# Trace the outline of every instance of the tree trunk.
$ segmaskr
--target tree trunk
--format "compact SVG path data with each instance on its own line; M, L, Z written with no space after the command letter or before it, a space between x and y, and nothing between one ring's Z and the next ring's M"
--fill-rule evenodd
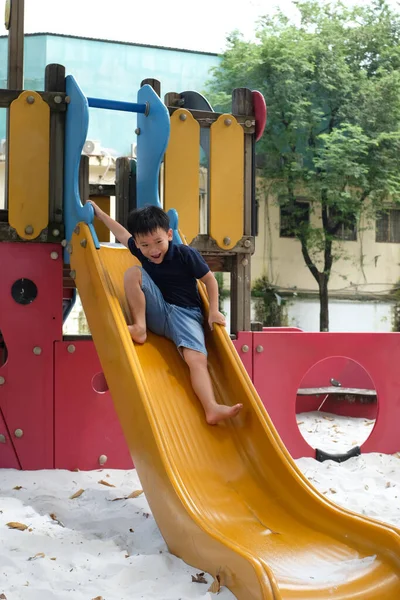
M320 309L320 332L329 332L329 311L328 304L329 300L328 293L328 288L329 276L325 273L319 273L319 287Z

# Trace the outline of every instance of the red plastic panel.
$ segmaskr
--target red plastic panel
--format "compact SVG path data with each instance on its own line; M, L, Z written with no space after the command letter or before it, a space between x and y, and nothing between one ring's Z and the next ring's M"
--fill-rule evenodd
M236 340L233 340L233 343L251 379L253 379L253 336L252 332L239 332Z
M267 118L267 109L265 100L263 95L258 91L252 91L253 106L255 115L255 138L257 142L262 136L264 132L266 124Z
M54 467L53 394L54 342L62 337L62 296L63 266L61 246L53 244L21 243L8 243L2 242L0 246L1 277L0 282L0 326L8 352L8 360L0 369L0 374L6 381L0 388L0 407L9 431L22 469L41 469ZM24 279L24 283L17 292L20 298L26 294L26 279L33 281L37 289L37 296L30 304L16 303L11 294L13 284L20 279Z
M133 468L132 460L115 411L112 399L101 374L102 370L93 342L89 340L80 340L76 341L56 343L55 351L55 468L89 470L103 467L110 468L129 469ZM100 462L100 457L106 457L106 463Z
M11 440L4 420L0 410L0 468L6 468L21 469Z
M378 394L378 410L376 424L370 436L362 446L362 452L374 452L393 453L399 451L398 417L400 413L400 371L397 366L400 360L400 333L274 333L254 332L253 381L283 441L294 458L305 456L315 457L315 451L306 442L299 431L296 420L296 395L305 374L318 362L329 357L343 356L359 363L368 373ZM256 351L257 346L264 349L260 352Z

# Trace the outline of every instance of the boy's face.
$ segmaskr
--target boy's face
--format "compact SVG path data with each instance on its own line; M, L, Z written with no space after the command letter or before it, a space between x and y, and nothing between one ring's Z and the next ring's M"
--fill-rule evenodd
M169 248L169 243L173 237L172 229L169 229L168 232L160 228L159 228L148 234L139 234L135 236L135 243L145 257L152 262L157 264L161 264Z

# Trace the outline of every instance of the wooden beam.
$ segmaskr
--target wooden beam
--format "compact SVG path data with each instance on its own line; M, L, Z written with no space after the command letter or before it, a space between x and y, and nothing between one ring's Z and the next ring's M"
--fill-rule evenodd
M65 112L67 103L66 100L66 96L65 92L59 91L56 92L44 91L37 92L42 98L49 106L51 111L60 112ZM16 89L0 89L0 108L8 108L14 100L16 100L22 92L24 90Z
M152 78L145 78L141 83L141 88L145 85L149 85L152 87L159 97L161 97L161 84L159 80Z

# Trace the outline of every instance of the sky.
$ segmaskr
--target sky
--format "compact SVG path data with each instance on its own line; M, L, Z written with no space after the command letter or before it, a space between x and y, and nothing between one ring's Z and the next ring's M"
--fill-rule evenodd
M227 35L235 29L239 29L248 40L253 38L256 22L260 16L271 13L277 4L289 16L296 14L296 9L291 0L245 0L241 8L235 8L235 0L202 0L197 2L175 3L163 0L68 0L25 0L25 29L26 33L41 32L48 32L100 38L154 45L189 49L208 52L220 52L224 50ZM5 0L0 0L0 17L3 23ZM399 6L399 0L388 0L394 6ZM6 30L0 24L0 33L6 34ZM352 3L359 3L364 0L351 0Z

